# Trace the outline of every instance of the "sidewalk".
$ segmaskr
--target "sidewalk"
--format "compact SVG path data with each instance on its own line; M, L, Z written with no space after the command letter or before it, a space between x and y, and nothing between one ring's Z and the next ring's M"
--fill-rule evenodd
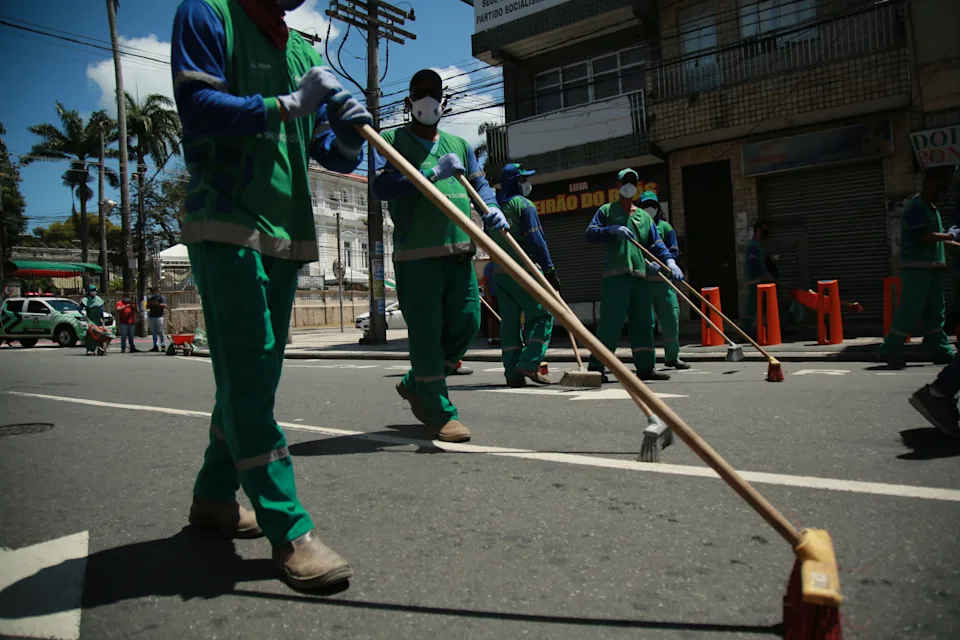
M409 360L407 330L389 330L386 344L374 345L360 345L361 330L349 328L342 333L335 329L306 329L293 331L293 344L287 345L286 354L287 359L342 359ZM818 345L815 340L800 339L765 348L777 359L787 362L876 362L882 337L861 337L846 340L840 345ZM690 338L682 342L680 358L691 362L724 361L727 351L726 347L703 347ZM576 362L565 332L557 331L546 357L548 362ZM499 362L501 355L499 347L488 346L485 339L478 338L464 357L465 360ZM904 354L908 360L924 361L928 358L921 344L916 340L905 346ZM763 361L763 357L749 343L741 342L746 360ZM632 359L627 339L623 338L615 354L626 362ZM589 356L589 352L581 347L580 353L585 362ZM662 361L664 349L657 347L658 358Z

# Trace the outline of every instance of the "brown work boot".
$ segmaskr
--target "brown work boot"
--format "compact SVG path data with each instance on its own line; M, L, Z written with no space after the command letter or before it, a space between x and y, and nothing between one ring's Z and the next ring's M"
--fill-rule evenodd
M399 395L410 404L411 411L417 420L426 425L426 420L424 415L423 408L417 395L407 388L402 381L396 385L396 389Z
M517 374L512 379L507 382L507 385L512 388L522 388L526 386L526 377L521 374Z
M189 523L196 528L215 529L227 538L246 539L262 537L263 533L258 524L254 513L244 508L235 501L212 501L202 500L194 496L189 515Z
M530 371L518 370L518 373L535 383L543 385L549 385L553 384L552 380L547 376L537 371L532 372Z
M471 433L467 427L457 420L450 420L441 428L437 436L437 439L444 442L451 442L456 443L469 441L471 438Z
M347 580L353 576L353 571L347 562L337 553L322 543L312 530L290 542L273 549L273 562L276 569L282 572L288 584L295 589L304 590L328 587Z

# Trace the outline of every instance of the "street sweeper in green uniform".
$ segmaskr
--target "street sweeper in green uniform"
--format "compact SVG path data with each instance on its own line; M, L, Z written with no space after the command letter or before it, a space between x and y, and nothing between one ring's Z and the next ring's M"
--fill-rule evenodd
M303 589L326 587L347 580L353 572L345 560L319 540L310 517L297 497L293 465L284 434L274 418L274 406L300 268L318 258L308 174L310 158L332 171L350 174L360 163L363 140L356 126L373 122L369 113L342 87L317 52L284 23L284 12L297 7L302 0L186 0L178 7L173 29L171 62L175 97L182 125L184 154L190 175L182 232L201 299L217 392L204 461L194 486L190 523L235 538L267 537L273 547L273 563L293 587ZM253 514L239 506L235 494L241 486L253 505Z

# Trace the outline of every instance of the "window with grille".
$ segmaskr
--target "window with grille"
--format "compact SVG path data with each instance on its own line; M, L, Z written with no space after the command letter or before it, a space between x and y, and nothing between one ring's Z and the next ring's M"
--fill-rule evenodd
M763 0L759 2L748 0L740 0L740 25L741 35L744 39L753 38L762 38L774 32L790 29L813 19L816 14L816 0ZM797 40L806 40L816 37L816 29L812 28L792 32L775 39L778 45L783 46Z
M685 91L690 92L704 91L717 87L722 81L715 51L717 46L716 17L712 3L708 2L690 7L678 12L679 29L685 58L683 64L683 82Z
M634 47L538 74L534 78L536 106L537 113L542 114L606 99L644 89L644 69L647 58L646 47Z

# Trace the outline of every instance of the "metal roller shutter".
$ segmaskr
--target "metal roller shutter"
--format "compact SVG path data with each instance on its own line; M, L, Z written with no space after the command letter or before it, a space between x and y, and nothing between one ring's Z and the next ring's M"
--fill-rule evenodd
M883 278L889 274L889 255L886 226L886 209L882 163L875 162L795 172L758 179L762 217L769 223L771 233L769 251L779 253L779 285L784 288L816 288L817 280L838 279L841 299L860 302L865 310L857 319L872 320L883 318Z
M945 297L946 306L948 311L957 311L955 303L956 297L956 289L954 285L954 268L960 258L960 250L947 247L947 260L951 269L944 281ZM960 212L957 208L958 204L958 187L953 187L948 192L947 198L940 208L942 223L945 229L955 224L960 224ZM948 335L952 330L948 326Z
M584 234L595 211L578 213L542 215L540 219L551 255L561 284L563 297L569 303L600 301L601 295L604 248L602 244L587 243L584 238Z

